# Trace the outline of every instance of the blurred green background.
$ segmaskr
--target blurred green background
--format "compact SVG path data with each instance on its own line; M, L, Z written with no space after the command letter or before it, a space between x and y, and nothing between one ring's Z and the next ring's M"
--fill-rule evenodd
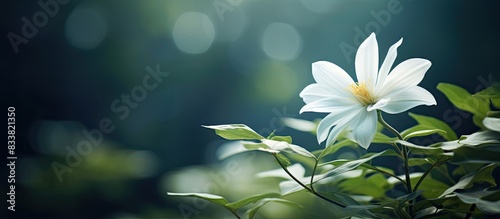
M499 4L494 1L425 1L395 0L384 1L290 0L154 0L141 1L121 0L51 0L31 1L21 0L3 2L1 14L2 54L0 61L3 110L10 106L16 106L17 149L16 174L16 213L7 212L7 203L2 204L2 218L184 218L179 206L190 206L192 218L232 218L227 213L213 205L197 204L188 199L166 197L166 191L186 192L201 191L224 194L233 200L265 190L276 190L264 181L251 179L257 171L277 168L271 157L254 154L238 156L223 162L216 159L217 149L226 142L201 125L245 123L265 136L275 129L279 135L294 135L294 142L311 150L320 149L314 137L286 128L280 121L280 117L292 117L311 120L325 116L321 114L297 114L303 103L297 94L312 81L311 63L321 60L332 61L354 76L354 56L359 43L372 32L376 32L381 57L385 57L388 48L403 36L403 45L399 48L396 63L416 56L431 60L433 65L420 85L435 95L438 105L431 107L416 107L412 112L434 116L447 122L460 134L467 134L476 130L471 121L471 115L456 110L435 87L440 82L453 83L475 92L498 80L499 36L500 31ZM258 217L298 217L280 205L269 205ZM386 120L401 131L415 122L404 114L386 116ZM5 195L8 188L6 180L1 179L0 186ZM89 146L85 131L98 143ZM165 72L153 78L147 67L155 71ZM113 130L103 134L102 124ZM2 176L7 176L7 168L2 168ZM325 206L310 201L318 209ZM302 217L320 217L306 213ZM306 195L301 200L313 199Z

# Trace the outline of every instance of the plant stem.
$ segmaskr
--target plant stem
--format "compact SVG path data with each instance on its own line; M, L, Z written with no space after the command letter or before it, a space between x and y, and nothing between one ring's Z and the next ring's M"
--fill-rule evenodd
M466 215L464 219L469 219L472 215L476 207L476 204L472 204L470 208L468 213Z
M371 169L379 172L383 174L385 174L389 176L393 177L398 180L404 184L406 183L405 180L404 180L401 178L393 174L383 170L376 167L372 168L369 169Z
M237 212L231 209L231 211L230 209L231 213L233 213L236 217L237 219L241 219L241 218L237 213Z
M422 176L418 181L413 190L413 191L417 191L418 188L428 174L430 174L431 170L436 167L447 162L447 161L451 159L452 158L448 158L442 161L439 161L439 160L430 167Z
M315 159L315 163L312 173L310 181L310 186L312 191L315 191L313 185L313 181L315 174L318 163L318 159Z
M403 145L402 147L403 149L404 164L405 172L406 184L408 192L409 193L413 192L412 191L412 187L409 173L408 154L407 147ZM409 207L409 213L412 217L413 213L413 200L410 200Z
M324 199L326 201L344 208L347 206L343 204L330 199L318 193L312 189L303 184L303 183L290 173L286 167L282 164L278 158L275 153L272 153L275 158L284 171L295 181L300 185L303 187L308 191L312 193L320 198Z
M403 140L403 138L400 133L386 122L383 118L380 110L377 111L378 120L382 125L395 135L396 135L399 140Z
M401 151L403 158L405 173L406 186L407 188L408 194L412 192L412 188L411 183L409 172L408 155L408 149L406 146L402 145L402 151ZM400 133L386 122L383 118L382 116L382 112L379 110L377 110L377 114L378 120L382 125L395 135L396 135L399 140L404 140ZM410 200L409 207L409 214L413 216L413 202L414 201Z

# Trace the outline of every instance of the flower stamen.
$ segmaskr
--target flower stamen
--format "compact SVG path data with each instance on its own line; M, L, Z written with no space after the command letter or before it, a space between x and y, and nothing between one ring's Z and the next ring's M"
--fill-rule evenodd
M366 106L376 103L375 99L372 94L371 89L369 89L365 82L357 82L350 85L348 86L349 90L357 100L365 106Z

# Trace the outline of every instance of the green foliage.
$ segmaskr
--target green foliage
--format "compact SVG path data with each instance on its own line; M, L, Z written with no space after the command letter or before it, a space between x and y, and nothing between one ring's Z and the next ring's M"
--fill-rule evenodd
M399 143L409 148L409 149L413 154L422 155L433 155L435 156L444 154L444 150L442 148L436 147L431 147L415 145L415 144L405 141L398 140L397 143Z
M302 208L303 206L295 202L289 200L278 198L266 198L264 199L263 199L254 206L247 211L248 217L250 219L252 219L257 211L266 204L271 202L275 202L287 205L291 207L295 207Z
M468 192L467 191L459 190L455 191L455 195L463 202L469 204L474 204L483 212L490 214L500 214L500 190L492 190L484 189L484 190Z
M451 162L456 164L465 163L500 163L500 152L496 150L491 150L484 148L462 147L461 147L454 151L454 155L451 161Z
M278 160L278 162L280 162L283 166L287 167L291 165L291 161L285 156L281 154L275 154L275 155Z
M340 149L344 147L349 146L355 145L355 143L347 139L345 139L340 141L339 141L332 145L324 149L319 151L320 155L319 154L318 159L320 159L328 155L333 154Z
M237 211L241 208L250 204L255 203L246 213L248 216L248 218L253 218L256 213L261 207L270 202L276 202L288 205L292 207L302 207L302 205L292 201L280 198L280 193L265 193L248 197L238 201L230 203L223 197L216 195L204 193L173 193L169 192L166 194L172 196L189 197L200 198L221 206L225 208L238 217Z
M366 171L362 176L342 181L338 186L345 192L349 194L362 195L369 196L378 199L385 197L385 193L389 190L393 188L393 185L389 183L384 175L379 173L369 174L368 175Z
M463 189L470 188L474 183L485 182L489 183L490 185L495 186L496 184L491 175L493 170L496 166L496 165L491 164L482 168L476 172L473 172L468 174L464 176L454 185L446 189L439 197L440 198L452 193L456 190L459 189Z
M226 206L232 209L238 209L251 203L254 203L265 198L276 198L280 197L280 194L278 193L262 193L264 194L260 194L248 197L238 201L226 204Z
M240 146L226 153L226 157L238 153L257 150L266 152L274 156L282 169L260 172L257 177L271 177L279 186L279 192L269 192L251 196L231 203L221 196L201 193L167 193L172 196L196 197L210 201L225 208L238 217L237 212L245 208L248 218L253 218L260 208L271 201L287 205L293 208L302 208L302 204L292 201L290 197L306 192L310 193L325 203L330 203L341 212L335 216L366 218L427 218L436 217L451 218L473 214L479 218L485 214L500 214L500 190L491 189L497 186L493 172L500 163L500 135L498 122L499 112L490 110L490 104L496 107L500 106L500 84L496 83L492 86L473 95L464 89L454 85L442 83L437 88L458 108L473 114L474 123L481 128L490 130L481 130L458 138L454 130L446 123L433 117L408 113L418 124L399 133L395 131L380 118L376 134L372 143L391 145L379 152L363 153L359 154L359 146L347 137L349 132L341 133L336 142L323 149L312 152L303 147L292 144L292 136L278 136L273 132L266 139L245 125L237 124L213 126L203 126L215 130L217 135L229 140L240 140ZM317 123L298 119L287 118L282 121L287 125L298 130L315 134ZM404 171L403 175L396 175L394 169L374 164L375 157L397 161ZM441 136L446 140L428 145L419 145L408 140L435 134ZM337 159L336 154L348 148L357 150L358 156L352 159ZM384 127L397 136L401 136L402 140L382 134ZM471 205L477 206L478 211L468 211ZM389 195L394 191L398 196Z
M228 140L257 140L264 139L264 137L263 137L247 126L243 124L230 124L226 125L203 126L201 127L203 127L215 130L216 134Z
M495 83L489 87L473 95L474 96L480 98L482 98L487 101L490 100L494 107L496 108L500 108L500 83L497 82Z
M277 141L282 141L286 142L290 144L292 144L292 137L290 136L274 136L269 139Z
M489 100L484 100L486 99L476 96L472 95L466 90L458 86L450 84L445 83L441 83L437 85L437 89L444 93L449 100L458 108L465 111L472 113L474 115L473 118L474 123L479 127L484 128L482 122L490 108L489 107Z
M336 166L335 168L331 170L326 173L326 176L333 176L352 170L369 161L370 161L375 158L381 156L393 156L398 154L393 151L393 150L389 149L378 153L375 153L367 157L355 160L348 161L346 160L337 160L325 163L323 164L330 164Z
M403 138L405 141L411 138L418 137L426 136L437 133L442 135L446 135L446 131L439 129L422 129L420 130L412 130L412 131L408 133L402 134ZM421 128L421 126L420 126L416 126L414 127Z
M410 116L418 122L418 125L406 130L401 133L404 137L405 136L412 132L424 130L441 130L444 132L439 132L437 133L449 141L457 139L457 136L455 132L449 125L442 121L438 119L432 117L420 115L412 113L409 113Z
M191 197L200 198L211 202L218 205L225 207L228 203L228 201L223 197L216 195L204 193L175 193L169 192L166 194L172 196Z

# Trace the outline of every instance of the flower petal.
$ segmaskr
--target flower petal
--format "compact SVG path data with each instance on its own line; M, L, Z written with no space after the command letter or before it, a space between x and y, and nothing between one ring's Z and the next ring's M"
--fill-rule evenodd
M390 93L398 92L407 88L418 85L422 80L425 75L426 71L430 68L431 64L429 60L418 58L413 58L405 61L396 66L387 77L385 82L378 94L380 96L384 96Z
M316 82L321 85L325 88L340 96L348 97L350 94L346 88L355 82L352 79L343 69L336 65L332 63L325 61L319 61L312 64L312 70L313 76Z
M333 94L322 86L316 83L307 86L303 89L299 95L303 99L306 104L308 104L314 101L325 98L332 97Z
M360 104L355 101L351 99L338 97L335 97L331 98L327 98L319 99L313 102L309 103L302 107L302 108L299 113L308 112L312 112L329 113L344 109L347 107L351 107Z
M322 120L320 122L318 125L317 130L317 137L318 143L322 142L326 139L331 128L336 125L339 124L347 118L351 118L355 116L356 114L354 110L357 108L362 108L359 106L347 106L349 107L339 108L333 111ZM337 127L335 128L339 128L341 127Z
M370 111L379 109L385 106L389 103L391 99L389 98L384 98L386 99L382 99L378 101L374 104L367 107L367 111Z
M500 132L500 118L490 117L485 117L483 121L483 125L487 128L494 131L499 132Z
M353 136L360 146L366 149L368 149L368 148L376 133L377 123L377 112L375 111L366 111L363 113L358 114L358 119L357 123L354 127L352 133Z
M356 54L355 61L355 66L356 74L358 82L364 82L371 85L372 88L374 88L377 79L379 55L378 52L378 45L375 33L372 33L359 47Z
M384 61L383 62L378 74L377 81L377 93L382 87L397 56L397 48L402 44L403 38L400 39L400 40L390 47Z
M388 104L384 106L379 108L381 110L388 113L393 114L400 113L404 111L408 110L419 105L436 105L436 100L430 92L423 88L418 86L415 86L393 95L387 96L390 100Z
M332 129L329 134L325 146L327 147L334 143L340 133L346 129L352 121L356 119L356 118L360 112L365 110L364 108L360 108L356 110L354 110L348 115L338 120L336 125Z

